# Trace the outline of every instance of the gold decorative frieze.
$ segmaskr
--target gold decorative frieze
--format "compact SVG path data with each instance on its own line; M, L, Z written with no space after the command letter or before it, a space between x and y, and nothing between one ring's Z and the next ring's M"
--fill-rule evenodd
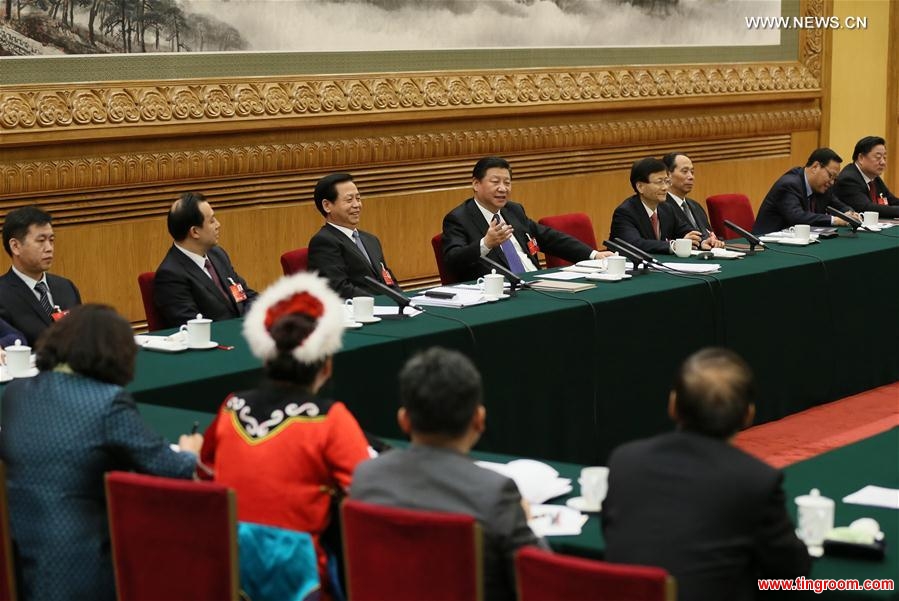
M98 82L88 87L35 86L26 88L0 89L0 130L15 132L137 124L195 123L268 119L316 115L342 115L503 106L522 107L642 99L713 96L736 94L818 90L819 75L806 65L820 65L820 42L810 42L803 46L807 61L800 63L553 71L509 71L487 74L424 74L396 77L297 78L292 80L185 83L162 82L106 85Z
M251 176L315 173L341 168L440 160L450 160L488 154L512 155L533 152L567 152L593 148L597 154L620 153L622 147L677 141L728 139L766 136L819 128L821 117L820 109L747 112L650 119L591 122L512 128L460 130L415 134L379 136L213 148L199 150L139 152L109 156L85 156L80 158L0 163L0 195L72 192L194 181ZM518 170L517 176L527 176Z

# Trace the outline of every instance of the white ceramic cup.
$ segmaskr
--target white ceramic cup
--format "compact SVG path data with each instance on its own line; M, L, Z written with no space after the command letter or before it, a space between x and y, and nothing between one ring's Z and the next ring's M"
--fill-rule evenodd
M866 211L862 213L863 223L866 226L874 226L878 225L879 217L879 213L875 211Z
M374 316L373 312L374 306L374 301L373 297L365 296L358 296L347 300L345 305L352 307L353 315L353 319L356 321L371 321Z
M803 241L808 241L810 237L810 226L806 224L798 224L791 227L790 229L795 239Z
M811 555L816 556L823 554L823 541L829 531L833 528L835 503L832 499L820 495L819 489L812 489L808 495L802 495L795 498L798 511L798 524L797 535L806 545Z
M199 315L194 319L188 320L187 324L181 326L179 330L187 332L187 343L189 347L200 347L209 346L211 339L211 326L212 320L205 318Z
M625 257L617 255L613 255L606 258L606 274L621 276L625 275L625 265L626 261Z
M504 276L500 274L492 273L478 279L477 283L486 297L499 298L503 293L504 281Z
M15 344L5 347L7 369L10 376L14 377L23 377L27 376L30 368L30 363L31 347L21 344L21 341L17 340Z
M581 488L581 494L587 507L599 507L605 498L608 490L608 481L609 467L586 467L581 470L581 474L578 481Z
M671 241L671 247L675 255L682 258L686 258L691 255L692 247L692 240L685 238L682 238Z

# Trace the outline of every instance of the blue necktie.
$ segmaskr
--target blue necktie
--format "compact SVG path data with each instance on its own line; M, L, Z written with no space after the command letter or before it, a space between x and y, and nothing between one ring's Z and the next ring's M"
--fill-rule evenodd
M524 273L526 271L511 239L511 238L501 244L500 247L506 259L508 265L511 271L516 274ZM500 219L499 214L495 214L493 220L495 223L499 223Z

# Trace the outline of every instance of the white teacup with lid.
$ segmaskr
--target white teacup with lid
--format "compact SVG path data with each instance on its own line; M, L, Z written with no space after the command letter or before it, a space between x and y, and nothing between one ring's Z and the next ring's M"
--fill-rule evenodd
M832 499L822 496L817 488L813 488L808 495L802 495L795 498L798 511L798 524L797 535L806 545L811 556L818 557L823 556L823 542L828 533L833 528L834 520L835 503Z
M196 318L188 320L187 324L181 326L179 331L186 331L188 348L207 348L211 343L211 319L203 318L202 314L197 314Z
M9 375L15 378L28 377L30 370L30 365L31 347L23 344L22 341L17 339L13 345L5 347L7 368Z

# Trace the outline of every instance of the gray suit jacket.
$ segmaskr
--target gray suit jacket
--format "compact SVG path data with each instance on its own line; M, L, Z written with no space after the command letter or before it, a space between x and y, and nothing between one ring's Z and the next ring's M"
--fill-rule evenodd
M486 600L515 598L514 571L514 553L521 547L527 545L546 545L529 529L521 504L521 497L515 484L511 479L477 466L470 457L451 451L413 444L407 449L389 451L376 459L362 463L357 467L350 489L350 497L364 502L411 509L441 511L471 515L481 524L483 530L484 550L484 596Z

